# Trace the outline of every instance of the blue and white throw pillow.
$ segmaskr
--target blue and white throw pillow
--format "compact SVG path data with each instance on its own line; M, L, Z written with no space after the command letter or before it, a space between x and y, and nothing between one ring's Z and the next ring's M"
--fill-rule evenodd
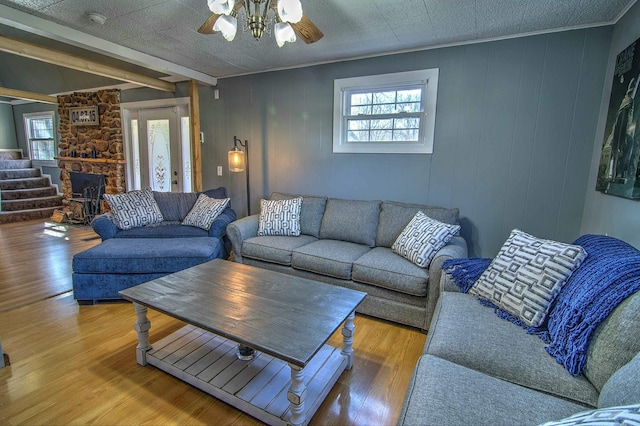
M539 426L575 426L579 425L590 426L640 426L640 404L633 405L610 407L587 411L576 414L561 420L548 422Z
M281 200L261 200L261 210L259 219L258 236L300 236L300 214L303 197L298 197L293 199Z
M428 266L436 252L446 245L449 241L460 229L460 225L452 225L443 223L429 217L421 211L418 211L397 238L391 248L394 252L407 259L418 266L424 268Z
M537 238L519 230L514 229L492 262L470 289L469 293L489 301L497 307L517 317L528 327L538 327L543 324L553 301L569 277L582 264L588 253L580 246Z
M125 230L137 227L158 223L163 221L163 217L150 188L142 190L136 190L123 194L105 194L104 198L108 203L116 220L116 224L120 229Z
M187 215L181 224L198 227L208 231L215 220L227 206L231 198L219 199L211 198L204 194L200 194L200 195Z

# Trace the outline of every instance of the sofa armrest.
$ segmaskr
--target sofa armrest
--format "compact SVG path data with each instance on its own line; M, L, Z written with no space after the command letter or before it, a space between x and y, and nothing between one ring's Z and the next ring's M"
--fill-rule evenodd
M109 212L95 217L91 223L93 230L101 237L102 241L115 237L115 236L119 231L114 215Z
M442 274L442 265L445 260L455 258L464 258L468 257L467 244L463 237L456 236L451 239L448 244L443 247L436 253L429 266L429 280L426 311L427 311L427 316L424 329L428 329L435 307L437 301L441 292L441 276L447 274Z
M234 210L228 207L214 220L209 230L209 236L212 237L221 238L225 236L227 232L227 226L238 218Z
M234 261L242 264L242 245L245 240L249 238L254 237L257 235L259 220L259 214L248 216L235 221L231 223L227 226L227 234L232 243L234 255Z

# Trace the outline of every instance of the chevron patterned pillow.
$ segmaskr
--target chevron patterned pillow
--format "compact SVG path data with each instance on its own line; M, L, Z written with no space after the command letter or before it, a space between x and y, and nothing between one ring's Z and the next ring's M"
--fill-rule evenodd
M499 308L517 317L528 327L538 327L543 324L552 303L566 281L581 264L588 254L581 246L573 245L537 238L515 228L500 250L497 256L470 289L468 294L473 294L492 303Z
M204 194L200 194L200 195L187 215L181 224L198 227L208 231L214 221L228 205L230 198L220 199L211 198Z
M460 229L460 225L454 225L446 224L430 218L421 211L418 211L396 239L391 248L396 253L404 257L413 263L423 268L427 267L435 254L439 249L445 246L448 242Z
M303 197L283 200L261 200L261 210L259 220L258 236L300 236L300 214Z

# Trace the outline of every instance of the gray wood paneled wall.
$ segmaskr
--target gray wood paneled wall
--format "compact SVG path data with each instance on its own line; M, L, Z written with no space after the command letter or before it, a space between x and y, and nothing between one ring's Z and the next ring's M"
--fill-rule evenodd
M258 212L260 198L277 191L359 199L384 199L461 208L462 233L470 245L470 255L493 257L514 227L544 238L571 241L579 235L594 141L613 27L600 27L344 62L219 80L219 98L202 121L205 133L214 136L203 148L203 187L227 185L233 198L232 203L241 215L246 211L244 174L228 174L226 155L235 135L250 143L252 212ZM332 135L333 79L404 71L434 67L440 68L434 155L332 154ZM213 88L206 88L200 92L208 99L213 99ZM216 165L223 165L223 177L216 176Z
M0 149L17 149L18 145L16 135L16 131L13 119L13 110L11 105L9 104L0 103Z
M600 107L600 117L593 147L593 155L588 186L586 190L586 200L582 225L582 233L607 234L621 239L640 249L640 205L639 201L607 195L595 191L596 179L604 136L606 120L609 106L615 60L619 53L640 37L640 3L636 3L616 25L613 33L610 53L607 63L607 71L605 79L604 91Z

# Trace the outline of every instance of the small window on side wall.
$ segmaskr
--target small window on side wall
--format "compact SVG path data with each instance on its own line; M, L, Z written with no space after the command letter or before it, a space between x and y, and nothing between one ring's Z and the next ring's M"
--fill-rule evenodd
M429 69L416 71L341 79L334 80L333 153L411 153L432 154L433 147L439 69Z
M36 113L28 113L23 115L25 130L25 135L31 160L36 164L45 164L54 162L54 159L57 154L55 139L55 116L53 111Z

